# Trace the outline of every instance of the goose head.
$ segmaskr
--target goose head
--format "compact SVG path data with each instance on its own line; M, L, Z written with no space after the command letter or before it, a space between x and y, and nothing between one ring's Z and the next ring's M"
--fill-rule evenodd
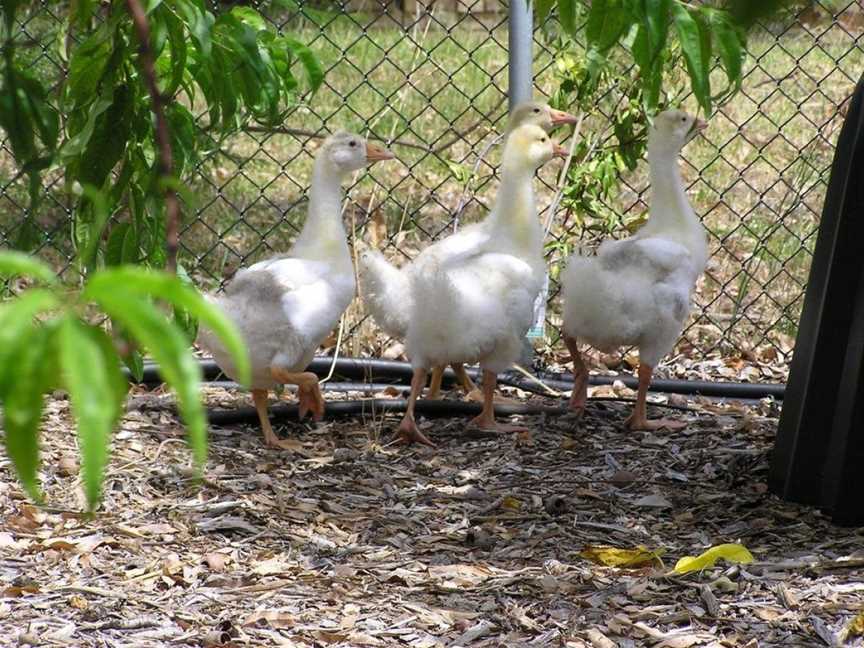
M656 116L650 129L648 142L649 150L677 157L684 146L688 143L700 132L707 128L707 122L680 110L667 110Z
M542 127L532 124L528 124L515 128L508 138L504 153L503 167L532 173L555 156L566 157L568 153L567 149L555 143Z
M345 175L379 161L394 159L393 153L379 145L368 141L360 135L344 131L338 131L325 140L318 154L324 161L340 175Z
M531 124L539 126L548 133L558 126L577 123L578 118L571 114L551 108L548 104L534 101L519 104L514 108L509 117L507 130L511 131L520 125Z

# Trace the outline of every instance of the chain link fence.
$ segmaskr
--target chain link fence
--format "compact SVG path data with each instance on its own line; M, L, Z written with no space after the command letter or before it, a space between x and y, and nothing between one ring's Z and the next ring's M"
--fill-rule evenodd
M200 286L217 290L240 267L288 249L304 218L312 156L323 135L342 127L387 142L402 162L377 165L360 177L348 193L344 220L355 247L374 246L399 263L409 261L431 241L452 232L454 213L467 183L473 191L460 220L467 223L482 217L494 196L496 151L470 176L479 152L501 131L507 117L507 8L491 0L368 0L349 3L301 0L279 5L253 2L278 29L311 46L327 71L322 89L294 106L280 129L249 127L213 145L187 180L198 200L187 209L181 239L183 262ZM710 233L712 256L707 274L697 290L695 314L666 370L677 377L783 381L790 357L836 137L847 98L864 67L864 49L861 44L862 9L856 1L825 1L782 27L764 26L752 39L742 92L713 116L707 135L688 146L683 164L691 198ZM645 164L634 172L619 171L619 189L604 204L614 221L583 213L563 201L548 241L551 287L546 336L537 356L540 363L555 364L561 349L557 277L561 263L577 246L595 244L603 235L622 235L648 209ZM40 211L26 222L26 181L18 175L7 144L0 142L0 246L34 238L39 254L70 274L72 197L64 193L60 174L47 173ZM66 65L51 37L62 18L59 5L44 1L19 25L31 43L32 69L48 78L61 78ZM346 314L343 355L401 357L401 345L382 336L357 300ZM556 52L554 20L535 31L535 96L549 97L560 91L562 63ZM583 130L600 149L610 143L602 120L626 98L626 88L618 88L600 102ZM541 171L540 205L549 204L555 189L557 164ZM599 357L594 360L615 368L620 359ZM206 131L207 115L201 111L198 124Z

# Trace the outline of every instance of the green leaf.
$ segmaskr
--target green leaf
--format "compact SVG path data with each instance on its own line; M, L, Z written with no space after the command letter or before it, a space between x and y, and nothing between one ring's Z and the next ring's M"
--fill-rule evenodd
M323 82L325 74L323 69L311 49L302 43L294 39L288 38L284 40L288 48L300 62L304 69L312 92L316 92Z
M101 488L109 455L111 434L122 413L122 407L128 386L119 368L119 359L111 341L103 331L83 324L74 316L68 315L59 327L59 354L63 383L69 394L72 410L76 420L81 458L81 474L88 506L93 511L101 498Z
M107 23L98 30L74 48L69 65L69 74L66 86L68 90L68 96L74 105L82 105L90 102L97 93L98 87L108 67L114 47L112 33Z
M6 451L27 494L35 501L42 501L37 475L39 464L39 431L43 407L43 394L49 388L51 363L45 361L50 355L48 328L29 322L15 342L15 346L9 361L14 365L15 379L10 381L2 396Z
M577 31L577 0L558 0L559 19L565 32L571 36L575 36Z
M651 60L657 59L667 40L670 15L673 0L640 0L640 7L643 15L640 27L644 29L648 47L648 53Z
M676 3L674 7L674 21L690 78L693 92L706 115L710 115L712 110L712 101L710 87L710 67L711 45L710 32L698 13Z
M620 0L593 0L589 11L585 34L588 46L602 53L606 52L614 46L632 23L634 16L623 8Z
M746 54L746 37L742 30L732 25L726 12L716 10L704 6L701 11L710 30L729 83L729 95L741 89L743 65Z
M142 382L144 377L144 366L143 357L139 351L133 349L123 357L123 361L126 367L128 368L133 379L137 383Z
M126 295L148 296L162 299L194 316L217 335L235 362L238 382L248 385L251 381L251 370L248 354L240 332L229 318L220 309L209 302L193 287L184 283L182 279L167 273L153 271L131 266L123 266L103 270L91 279L84 291L84 298L100 301L121 286Z
M131 135L130 131L134 114L133 91L129 85L121 85L114 89L111 104L96 119L77 168L77 180L83 185L92 185L99 190L103 187L109 174L122 158Z
M96 302L114 320L118 321L139 344L147 349L159 364L162 377L177 394L179 408L187 428L189 441L197 467L203 468L207 454L207 436L206 417L200 399L201 369L188 347L182 332L142 294L119 288L125 285L117 280L116 270L104 270L94 276L85 289L85 294Z
M689 556L685 556L678 560L673 570L675 574L685 574L694 571L700 571L713 567L719 559L723 559L733 563L750 563L754 561L752 554L742 544L723 544L715 546L704 552L697 557Z
M15 378L16 368L13 356L18 350L23 335L32 327L34 318L40 314L55 309L59 303L54 293L46 289L31 289L14 299L0 305L0 399Z
M159 12L164 18L167 29L168 40L170 51L170 78L163 91L168 96L173 96L182 82L186 70L188 57L187 42L182 21L173 13L166 8Z
M535 13L535 20L538 25L542 25L548 16L552 8L556 4L556 0L533 0L533 5Z
M31 255L18 251L0 250L0 276L5 277L9 277L19 275L29 276L40 280L50 284L56 283L57 277L50 267L42 261Z
M123 252L126 238L133 229L130 223L126 222L116 224L112 227L109 235L105 249L105 264L108 266L115 266L123 264Z

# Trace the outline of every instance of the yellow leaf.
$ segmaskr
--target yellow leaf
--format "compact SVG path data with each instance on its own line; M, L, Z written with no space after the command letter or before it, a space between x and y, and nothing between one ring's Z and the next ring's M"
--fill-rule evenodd
M522 502L518 499L512 496L507 496L503 498L501 503L501 507L506 509L515 510L519 510L522 506Z
M659 557L665 552L661 549L653 551L643 546L639 546L634 549L622 549L605 546L588 546L578 555L594 563L612 567L637 567L645 564L654 563L662 564Z
M859 637L864 636L864 611L862 611L851 621L847 628L847 637Z
M674 568L673 572L679 574L685 574L694 571L700 571L714 566L717 561L721 558L734 563L750 563L754 561L752 554L742 544L721 544L713 547L696 557L692 556L686 556L679 559Z

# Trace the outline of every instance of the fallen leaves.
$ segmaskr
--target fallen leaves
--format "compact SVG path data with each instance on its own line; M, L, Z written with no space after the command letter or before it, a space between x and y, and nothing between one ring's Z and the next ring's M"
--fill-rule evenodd
M642 546L632 549L623 549L605 546L588 546L581 551L579 555L589 561L609 567L630 568L640 567L646 565L654 565L663 566L660 557L665 552L661 549L651 550Z
M678 560L673 570L675 574L684 574L695 571L700 571L713 567L720 558L733 563L744 564L754 562L752 554L743 545L731 543L715 546L707 550L698 556L685 556Z
M26 506L0 478L0 505L5 513L0 543L0 636L18 637L29 628L42 644L257 646L443 648L497 646L599 648L649 645L653 648L755 648L754 636L760 645L817 645L833 635L841 638L864 606L860 574L860 537L832 527L818 514L773 500L751 485L762 482L775 422L753 414L742 427L741 413L724 407L682 432L655 434L621 433L628 405L592 404L579 424L554 418L521 421L532 428L533 446L463 435L462 421L430 420L424 422L442 443L439 453L418 453L386 445L389 418L329 421L318 427L289 423L279 435L297 439L314 461L262 449L259 430L214 427L207 473L194 483L177 421L142 415L114 439L118 463L101 513L92 519ZM764 562L680 576L666 572L658 562L728 538L745 538ZM74 435L49 423L59 417L49 412L45 448L58 454L45 464L53 469L64 454L74 455ZM62 506L75 506L70 480L47 469L43 479L48 497ZM246 395L220 391L225 407L248 403ZM19 529L4 523L10 516L21 517Z

